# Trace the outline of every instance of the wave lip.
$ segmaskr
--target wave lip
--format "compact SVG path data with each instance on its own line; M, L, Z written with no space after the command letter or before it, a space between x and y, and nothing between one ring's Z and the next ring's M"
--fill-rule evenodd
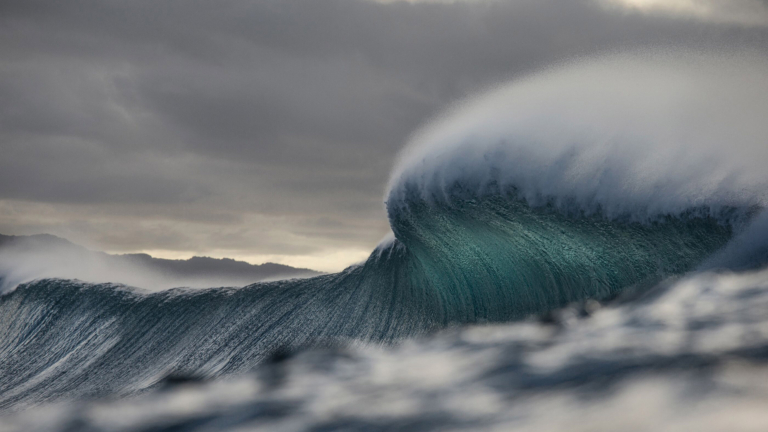
M768 176L763 166L768 159L768 125L764 120L768 114L768 62L760 57L645 52L628 55L614 55L565 65L493 88L487 93L458 104L413 135L392 172L385 199L391 212L416 191L426 200L449 200L457 184L471 195L482 195L486 189L513 189L532 206L553 204L603 216L646 221L658 216L679 214L694 208L707 207L717 212L726 207L745 209L767 206Z

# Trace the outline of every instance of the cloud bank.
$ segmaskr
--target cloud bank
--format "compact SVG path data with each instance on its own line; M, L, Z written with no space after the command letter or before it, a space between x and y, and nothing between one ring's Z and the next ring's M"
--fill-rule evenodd
M381 197L396 154L412 132L453 101L490 86L578 56L648 47L768 52L768 31L759 22L728 18L733 14L711 2L687 2L695 6L677 10L625 0L622 4L583 0L424 2L380 2L361 0L224 0L213 5L180 1L87 1L49 2L26 0L0 4L0 191L0 232L10 234L54 233L95 249L113 252L145 252L178 259L194 255L227 256L254 262L268 261L334 271L363 258L388 230ZM766 2L739 0L749 17L765 17Z

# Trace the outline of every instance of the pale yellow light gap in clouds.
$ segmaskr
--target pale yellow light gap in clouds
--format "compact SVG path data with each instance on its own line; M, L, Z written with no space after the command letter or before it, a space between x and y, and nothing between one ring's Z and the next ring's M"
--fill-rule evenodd
M606 6L613 7L622 7L633 10L654 14L664 14L675 15L683 17L687 16L707 21L736 24L751 26L763 26L768 25L768 2L761 0L595 0Z
M663 14L681 17L688 17L713 22L737 24L751 26L763 26L768 25L768 1L762 0L592 0L596 3L611 8L625 8L632 11L637 11L652 14ZM416 3L470 3L516 1L521 0L370 0L380 3L395 3L399 2Z

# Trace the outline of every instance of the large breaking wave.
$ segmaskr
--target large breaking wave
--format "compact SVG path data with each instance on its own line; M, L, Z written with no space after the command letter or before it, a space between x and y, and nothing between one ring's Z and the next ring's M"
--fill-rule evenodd
M562 66L498 88L459 106L414 135L393 172L386 194L386 207L393 235L381 243L366 261L336 274L307 279L262 283L242 288L176 289L152 293L119 285L48 279L21 284L0 299L0 408L18 407L66 397L131 394L152 387L170 374L210 376L247 371L265 359L299 346L340 342L389 343L456 324L513 320L589 299L605 300L650 287L665 278L701 268L742 268L763 265L767 252L765 204L768 99L767 64L735 56L724 60L704 55L679 58L646 54L632 57L616 56Z

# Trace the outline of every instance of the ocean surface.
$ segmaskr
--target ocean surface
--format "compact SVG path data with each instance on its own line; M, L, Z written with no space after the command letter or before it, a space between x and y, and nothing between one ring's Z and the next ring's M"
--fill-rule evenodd
M158 290L69 279L34 278L13 282L0 298L0 431L367 430L655 430L766 431L768 424L768 215L765 210L768 179L768 66L748 56L639 54L611 56L565 64L496 88L456 106L413 135L393 169L384 200L392 232L365 260L336 274L223 288Z

